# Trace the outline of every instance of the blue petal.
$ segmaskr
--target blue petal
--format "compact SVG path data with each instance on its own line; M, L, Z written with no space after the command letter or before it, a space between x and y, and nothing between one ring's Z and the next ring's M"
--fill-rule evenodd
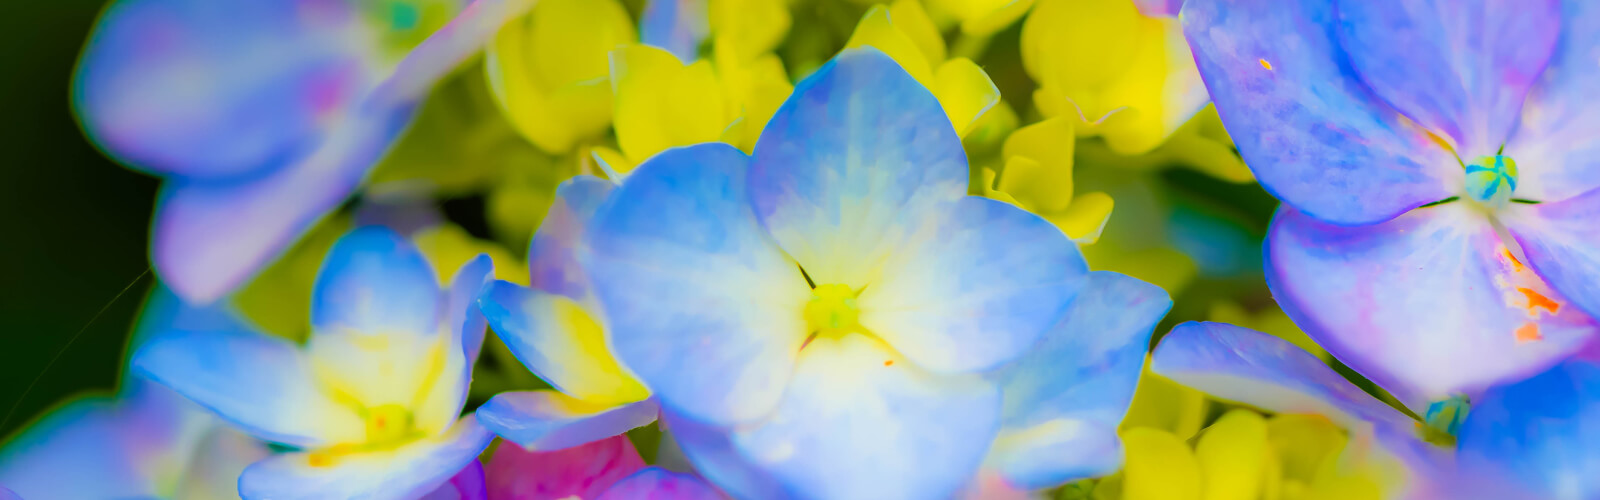
M1084 283L1088 268L1077 247L1050 222L1007 203L980 197L967 197L931 208L930 212L877 272L880 276L858 294L861 324L921 367L943 372L960 372L989 369L1015 358L1037 342L1041 335L1061 318Z
M655 421L659 410L657 403L652 399L617 406L597 405L579 400L556 391L542 390L499 393L477 410L478 421L494 433L531 451L559 450L618 435Z
M678 473L655 467L647 467L615 483L598 497L597 500L720 500L725 497L715 488L692 474Z
M424 438L396 448L334 457L331 463L312 466L308 453L296 452L280 454L247 467L239 479L239 494L246 499L319 498L418 498L433 491L475 460L495 437L469 415L451 427L447 434Z
M762 222L780 246L801 265L818 284L844 284L855 290L865 285L923 211L934 205L958 199L967 192L968 162L960 140L936 98L889 57L871 47L845 51L797 85L793 93L768 122L755 149L749 176L750 197Z
M486 334L487 321L476 302L481 291L493 281L493 263L487 254L482 254L465 264L456 273L448 290L445 314L448 328L458 328L468 367L476 361Z
M1045 488L1074 479L1108 474L1120 467L1120 443L1115 431L1132 399L1153 329L1173 304L1161 288L1117 273L1099 271L1088 274L1088 282L1061 322L1051 329L1026 355L1001 369L996 377L1002 384L1003 405L1001 433L986 459L986 468L996 469L1013 485L1031 490Z
M1518 242L1533 269L1563 295L1572 299L1576 306L1587 312L1590 317L1600 316L1600 223L1600 188L1562 202L1533 205L1517 204L1508 207L1503 216L1509 231Z
M1303 330L1334 356L1414 409L1460 393L1473 393L1491 385L1532 375L1580 348L1596 331L1595 323L1544 282L1509 253L1485 215L1464 201L1419 209L1377 226L1343 227L1324 224L1291 209L1281 210L1269 231L1266 252L1268 283L1280 305Z
M168 387L260 439L307 447L365 440L365 422L351 410L327 397L313 378L309 360L295 345L285 340L258 334L172 331L153 339L133 355L132 370Z
M769 472L759 469L743 457L733 445L728 429L709 426L666 410L661 416L661 421L684 454L692 463L695 470L735 498L756 498L772 500L792 498Z
M411 51L384 80L363 95L363 99L336 120L339 126L326 132L313 147L296 156L277 159L282 164L257 174L218 179L185 176L173 178L162 187L152 231L152 260L158 275L187 300L203 303L216 300L241 285L349 196L409 122L418 103L428 94L434 84L479 50L504 22L521 14L534 2L523 0L478 0L467 6L460 15Z
M681 61L691 62L698 59L698 52L702 42L710 33L707 6L707 0L649 0L641 16L640 23L640 39L642 43L662 48L672 53Z
M1514 126L1527 91L1544 70L1554 48L1561 24L1555 0L1488 0L1468 2L1421 0L1373 2L1344 0L1338 3L1339 38L1355 72L1378 96L1425 127L1452 138L1459 153L1466 158L1496 154Z
M603 318L594 317L576 303L565 297L527 288L505 281L495 281L485 288L480 300L485 316L499 337L519 361L535 374L566 395L592 402L632 402L647 397L649 393L620 366L607 348L603 330L599 323Z
M376 70L393 66L391 61L382 61L355 6L330 1L314 5L258 0L220 4L200 0L115 1L98 22L84 53L74 83L75 106L91 138L119 160L139 169L178 176L217 178L268 171L315 151L341 115L350 112L383 76Z
M741 456L758 468L768 472L799 498L944 498L953 495L974 476L998 428L1001 399L996 385L975 375L940 375L925 371L905 361L881 341L865 335L853 334L842 337L817 337L806 346L781 404L769 419L734 429L731 440Z
M1600 141L1593 141L1594 130L1600 130L1600 100L1593 99L1593 90L1600 87L1600 68L1595 63L1595 54L1600 51L1600 4L1585 0L1562 0L1560 33L1554 53L1542 75L1522 104L1522 113L1516 130L1505 148L1505 153L1517 159L1521 165L1516 197L1547 202L1559 201L1600 187L1600 168L1595 168L1596 159L1600 159Z
M1459 435L1458 456L1464 471L1501 477L1524 488L1523 498L1595 498L1600 495L1600 366L1583 361L1570 361L1524 381L1490 390L1474 404Z
M543 291L560 295L582 302L590 301L589 283L578 261L577 248L596 212L615 187L612 182L581 174L564 182L557 189L555 199L531 240L528 257L532 286Z
M1152 371L1222 399L1240 402L1278 413L1300 413L1324 415L1346 427L1364 428L1367 423L1385 424L1397 428L1410 428L1415 423L1408 416L1384 404L1347 381L1313 355L1277 337L1228 324L1188 322L1175 327L1157 346L1152 359Z
M351 231L337 241L325 257L314 288L311 315L312 324L317 334L354 333L370 334L407 333L430 334L436 332L440 321L441 293L432 267L418 249L401 235L381 226L370 226Z
M732 146L718 143L670 149L653 157L634 171L597 215L588 238L586 265L605 311L615 355L658 395L663 405L710 423L725 424L764 416L778 403L807 330L800 313L811 294L801 273L763 233L750 208L744 182L747 158Z
M1181 18L1197 65L1224 124L1231 133L1242 156L1265 189L1287 203L1322 220L1345 225L1368 224L1390 219L1412 208L1457 194L1462 183L1457 161L1450 153L1432 142L1423 131L1403 126L1401 116L1370 94L1347 65L1334 37L1334 8L1331 0L1192 0L1185 4Z

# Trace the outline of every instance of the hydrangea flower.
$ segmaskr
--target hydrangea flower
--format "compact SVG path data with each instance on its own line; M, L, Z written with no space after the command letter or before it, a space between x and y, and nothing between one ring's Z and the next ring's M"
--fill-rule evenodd
M1152 356L1152 371L1225 400L1235 401L1282 414L1323 416L1348 432L1345 458L1325 475L1301 486L1328 489L1330 495L1359 481L1377 488L1382 498L1429 498L1472 491L1473 482L1455 475L1449 451L1424 441L1426 425L1370 396L1337 374L1317 357L1280 338L1228 324L1187 322L1178 326L1162 339ZM1233 465L1219 469L1230 475L1257 473L1270 474L1272 469L1242 470L1238 460L1224 460L1215 463ZM1239 453L1228 448L1244 444L1240 439L1222 439L1215 442L1216 453ZM1288 448L1312 453L1319 447L1303 443ZM1249 432L1254 425L1239 421L1238 433ZM1247 487L1250 478L1234 478L1237 487ZM1207 451L1201 448L1199 465L1205 465ZM1291 456L1283 456L1285 470L1292 465ZM1130 456L1129 476L1133 474L1134 458Z
M1146 153L1161 144L1207 103L1207 96L1177 20L1160 8L1148 8L1142 12L1129 0L1039 0L1023 24L1021 44L1023 67L1039 86L1034 93L1034 105L1047 117L1066 117L1079 121L1078 136L1102 136L1111 150L1124 154Z
M613 352L660 398L668 427L701 472L737 497L937 497L954 494L972 479L1012 410L1005 407L1003 384L985 376L1019 358L1057 324L1088 281L1088 270L1072 243L1045 220L1002 202L966 196L967 163L959 138L937 99L894 60L874 49L847 50L806 79L769 122L752 157L721 143L669 149L641 165L597 212L581 255L611 331ZM1016 408L1027 426L1050 420L1054 406L1033 414ZM1016 376L1035 381L1053 378L1028 372ZM1077 365L1057 364L1048 369L1075 370Z
M94 397L80 398L52 411L9 440L0 452L0 484L29 499L74 498L237 498L237 476L247 465L268 455L265 445L225 426L202 409L167 388L138 376L123 376L121 387L114 398ZM245 328L235 316L218 303L202 307L189 306L165 287L157 287L146 302L131 341L136 346L164 332L235 330Z
M560 185L555 200L530 245L528 260L531 273L530 288L506 281L495 281L485 288L479 302L489 324L518 360L556 389L499 393L476 411L480 423L503 438L531 450L558 450L613 436L655 421L659 408L648 390L614 358L609 348L605 320L596 301L592 284L578 263L576 252L595 212L613 190L613 183L589 176L578 176Z
M1595 166L1589 91L1600 74L1591 56L1599 45L1600 9L1583 2L1337 2L1329 0L1222 2L1196 0L1184 6L1185 30L1218 111L1262 185L1285 203L1272 225L1266 247L1268 282L1285 311L1330 353L1418 410L1435 401L1535 374L1578 349L1594 336L1600 304L1600 236L1592 222L1600 203L1600 167Z
M295 240L318 219L346 199L403 129L434 82L478 50L504 19L528 7L528 0L483 0L464 6L457 0L311 1L253 1L223 5L197 0L126 0L113 3L98 21L81 58L73 84L73 105L89 138L119 162L165 179L152 228L152 258L156 271L171 288L190 301L209 302L236 288Z
M316 281L311 314L313 333L304 347L256 332L174 331L153 340L133 356L135 372L172 388L253 437L297 448L251 464L238 479L239 493L246 498L296 498L308 495L348 497L416 497L435 490L475 459L494 437L470 415L457 420L465 399L471 366L484 335L484 321L471 304L491 271L490 259L483 255L458 270L448 292L441 291L430 265L411 243L384 227L364 227L348 233L332 246Z
M556 451L531 452L515 446L499 446L489 463L487 472L490 496L498 500L536 500L562 498L609 500L716 500L725 498L719 491L696 476L646 465L633 445L626 436L614 436L586 444Z

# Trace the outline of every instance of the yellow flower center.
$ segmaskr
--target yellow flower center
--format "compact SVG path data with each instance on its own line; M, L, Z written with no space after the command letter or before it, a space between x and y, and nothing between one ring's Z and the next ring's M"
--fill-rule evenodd
M396 443L408 439L413 432L413 417L411 411L401 405L393 404L388 404L369 409L366 417L367 443L377 446Z
M813 290L812 298L806 305L803 313L811 332L822 335L840 335L851 332L862 331L859 321L859 311L856 301L857 292L842 284L817 285Z

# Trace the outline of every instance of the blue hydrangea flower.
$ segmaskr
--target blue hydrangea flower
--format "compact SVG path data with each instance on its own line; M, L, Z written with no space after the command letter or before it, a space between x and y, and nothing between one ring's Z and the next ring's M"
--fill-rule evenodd
M1032 426L1053 418L1098 421L1066 403L1037 412L1005 406L1006 379L1025 388L1081 367L1070 363L1046 367L1032 364L997 382L995 372L1022 356L1060 322L1090 275L1074 245L1047 221L1008 204L966 195L968 165L959 139L935 97L886 55L871 48L846 51L802 82L765 128L752 157L721 143L669 149L640 165L597 212L580 255L606 318L614 352L659 398L667 425L699 470L725 490L742 497L806 497L932 498L950 495L971 481L1003 426ZM1109 339L1103 350L1085 357L1108 356L1121 344ZM1118 376L1137 377L1137 365ZM1044 395L1066 389L1038 387ZM1139 333L1120 337L1138 344Z
M1505 489L1521 492L1514 497L1572 500L1600 498L1600 366L1588 359L1564 362L1541 374L1517 383L1491 389L1475 402L1460 431L1458 459L1465 473L1493 478L1504 482Z
M531 274L531 288L498 279L485 288L479 302L490 326L524 365L556 389L499 393L476 411L479 421L493 432L532 451L562 449L613 436L655 421L659 409L649 390L619 364L608 347L604 321L590 283L577 260L576 250L597 208L613 190L613 183L590 176L579 176L560 184L554 201L531 241L528 261Z
M77 399L49 412L8 441L0 453L0 485L25 498L237 498L237 475L248 465L270 453L265 445L224 425L200 407L167 388L137 376L125 376L115 398L95 396ZM220 306L193 307L184 303L163 286L154 290L143 309L131 341L136 347L152 337L176 331L243 331L235 315Z
M1320 0L1222 2L1194 0L1183 7L1186 33L1219 113L1263 187L1285 202L1270 229L1266 250L1268 282L1285 311L1329 352L1419 411L1431 402L1535 374L1573 352L1594 336L1600 305L1600 196L1600 142L1591 138L1600 125L1592 91L1600 81L1594 55L1600 48L1600 6L1582 1L1375 2Z
M239 479L239 493L246 498L298 498L310 495L344 498L412 498L430 492L473 461L494 437L470 415L457 421L470 383L470 369L484 334L484 320L471 304L492 270L488 256L480 256L459 269L448 291L441 291L431 266L411 243L388 229L367 226L346 234L331 248L315 283L311 313L313 331L305 347L256 332L176 331L157 337L134 354L134 371L169 387L256 438L298 448L251 464Z
M432 85L479 49L503 21L526 9L531 0L407 0L355 1L337 0L255 0L222 4L206 0L121 0L108 7L91 34L75 75L72 92L75 110L89 138L119 162L164 179L152 231L152 261L161 279L189 301L209 302L236 288L348 196L404 128Z

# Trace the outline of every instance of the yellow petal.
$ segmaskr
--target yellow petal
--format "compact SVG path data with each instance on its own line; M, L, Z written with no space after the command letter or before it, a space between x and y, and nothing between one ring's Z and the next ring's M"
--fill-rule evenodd
M868 10L856 27L850 38L845 44L846 49L867 46L876 48L894 59L914 78L930 89L933 78L931 66L915 42L891 22L889 9L881 5L877 5Z
M1259 497L1264 475L1267 468L1264 461L1267 457L1268 441L1266 421L1258 414L1250 410L1234 409L1223 415L1204 432L1196 445L1195 452L1205 479L1203 500L1255 500Z
M1331 465L1346 446L1347 440L1346 434L1328 419L1319 415L1281 414L1273 417L1267 423L1270 442L1282 465L1282 477L1305 483L1311 482L1318 473Z
M564 373L562 390L567 394L588 402L603 404L616 404L637 401L649 397L649 391L620 366L607 347L604 331L596 320L580 305L565 296L547 295L554 302L546 315L540 315L537 320L550 322L545 331L565 333L561 335L540 336L536 348L552 362L554 370Z
M412 238L421 252L434 268L439 283L448 285L461 266L481 254L488 254L492 260L494 278L525 285L530 281L526 266L502 246L493 242L476 239L459 226L447 223L418 231Z
M1197 433L1205 418L1208 404L1203 393L1178 384L1149 370L1148 355L1133 399L1120 427L1124 432L1143 427L1170 432L1183 440Z
M717 140L729 122L721 91L709 61L700 61L684 67L671 53L659 48L645 45L632 45L613 51L612 62L615 93L615 130L621 150L634 165L667 148Z
M1102 192L1091 192L1075 196L1071 204L1064 212L1053 214L1046 214L1045 217L1079 245L1088 245L1096 243L1101 235L1112 212L1114 203L1110 196Z
M1130 429L1122 433L1125 458L1122 488L1124 500L1197 500L1201 498L1201 470L1195 456L1183 441L1169 432L1142 427Z
M957 58L945 62L938 66L935 76L933 90L958 134L964 136L973 129L979 117L993 107L1000 99L999 91L987 74L971 60L964 58Z
M1027 209L1043 214L1063 211L1071 204L1073 192L1073 122L1067 118L1053 118L1018 129L1009 136L1002 147L1002 156L1005 160L1005 170L1001 173L999 189L1014 197Z
M976 16L967 18L961 23L962 32L970 36L988 36L1004 29L1028 12L1034 3L1034 0L1009 0L997 8L993 8ZM967 3L978 3L995 4L997 0L967 0Z
M608 72L606 54L613 46L635 40L631 21L615 0L550 0L537 4L528 15L506 24L486 48L485 71L496 102L518 132L546 152L566 153L580 140L600 135L610 122L611 98L605 79Z
M1132 2L1125 0L1038 0L1023 25L1020 42L1024 69L1042 86L1054 86L1067 91L1097 87L1122 74L1144 41L1137 30L1145 20L1137 11Z
M708 5L709 25L716 45L725 45L747 60L754 58L775 48L788 32L792 21L786 0L709 0Z
M895 27L911 40L923 55L929 67L936 67L946 59L946 48L942 35L918 0L895 0L889 7L889 17Z

